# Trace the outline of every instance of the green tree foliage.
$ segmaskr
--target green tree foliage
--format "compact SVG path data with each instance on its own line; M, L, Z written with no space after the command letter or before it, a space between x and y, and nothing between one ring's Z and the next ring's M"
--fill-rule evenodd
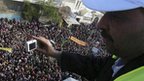
M61 16L58 11L58 8L56 7L54 7L53 0L49 0L45 2L46 1L41 1L41 0L38 2L41 8L40 7L41 11L41 16L44 16L48 18L46 19L50 19L49 20L59 24L61 26L63 22L63 20Z
M22 14L23 19L30 21L34 19L37 20L38 20L39 16L40 18L39 10L39 6L34 4L32 4L28 1L24 1L23 9Z
M42 1L43 0L39 0L36 4L32 4L28 1L24 1L23 10L22 15L23 19L31 21L33 19L37 20L41 17L39 16L44 16L50 21L52 21L59 24L61 26L63 22L63 20L61 16L58 11L58 8L54 7L53 2L53 0L49 0L45 2L44 0Z
M46 6L48 7L44 10L44 14L48 19L57 23L61 22L61 18L62 19L59 13L57 8L52 6Z

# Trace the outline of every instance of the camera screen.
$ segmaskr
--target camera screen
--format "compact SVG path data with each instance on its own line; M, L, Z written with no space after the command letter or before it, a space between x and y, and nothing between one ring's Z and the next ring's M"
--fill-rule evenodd
M36 48L36 47L35 43L31 43L30 45L29 43L29 49L31 50Z

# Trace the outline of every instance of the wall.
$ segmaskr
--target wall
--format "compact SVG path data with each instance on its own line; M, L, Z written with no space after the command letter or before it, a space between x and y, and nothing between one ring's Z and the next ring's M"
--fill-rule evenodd
M9 19L13 19L14 18L18 20L22 18L21 17L22 5L23 3L13 1L7 0L1 0L0 3L0 18L4 18L7 17Z

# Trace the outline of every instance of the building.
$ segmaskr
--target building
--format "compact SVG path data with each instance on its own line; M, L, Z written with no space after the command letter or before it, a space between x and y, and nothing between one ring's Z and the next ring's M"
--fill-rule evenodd
M36 3L40 1L49 1L47 0L12 0L15 1L21 2L28 1L32 3ZM54 2L55 7L56 6L60 6L62 1L63 0L53 0Z
M75 17L76 20L80 23L90 24L94 21L96 17L100 19L103 15L101 12L91 10L84 6L81 0L62 0L62 2L61 6L69 6L71 9L72 13L74 13Z
M89 24L93 22L96 17L101 18L102 14L103 13L98 12L94 12L93 14L93 11L85 7L81 1L82 0L54 0L54 5L57 7L69 6L72 14L69 15L69 17L65 18L64 19L68 25L69 26L73 24L78 24L82 23ZM0 13L1 11L0 17L7 17L11 19L16 18L16 19L20 19L21 17L20 18L21 13L22 5L25 0L0 0ZM30 1L32 3L36 3L41 0L29 0L27 1ZM47 0L42 0L43 1L49 1ZM4 14L2 13L5 12Z
M22 7L21 9L22 5L21 7L22 3L18 3L10 0L0 0L0 18L6 18L11 19L15 18L17 20L21 19L21 11Z

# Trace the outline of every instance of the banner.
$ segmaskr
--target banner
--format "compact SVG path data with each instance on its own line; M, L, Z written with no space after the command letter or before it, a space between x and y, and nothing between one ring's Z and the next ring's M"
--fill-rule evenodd
M12 48L6 48L0 47L0 50L7 51L7 52L12 53Z
M87 45L87 43L81 40L80 40L73 36L68 37L71 38L69 39L80 45L85 46Z

